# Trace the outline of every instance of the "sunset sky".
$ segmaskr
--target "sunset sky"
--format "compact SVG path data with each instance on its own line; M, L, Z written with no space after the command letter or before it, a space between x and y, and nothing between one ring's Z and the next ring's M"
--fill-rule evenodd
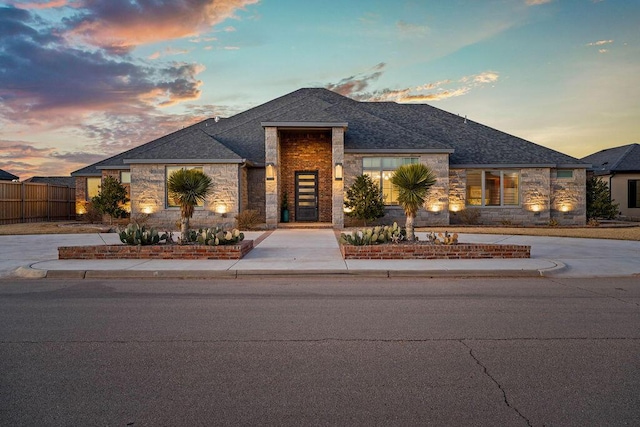
M320 0L11 0L0 4L0 168L24 179L34 176L65 176L72 171L208 117L227 117L303 87L325 87L359 100L426 103L579 158L599 150L640 141L640 0L412 0Z

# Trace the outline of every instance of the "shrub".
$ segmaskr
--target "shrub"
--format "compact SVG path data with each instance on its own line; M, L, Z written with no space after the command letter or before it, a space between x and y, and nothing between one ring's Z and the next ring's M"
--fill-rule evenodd
M95 207L92 202L84 202L85 213L81 215L81 220L91 223L102 223L102 213L98 211Z
M458 212L458 216L463 224L470 225L474 225L478 224L480 216L480 210L473 208L468 208Z
M370 222L382 217L385 215L384 199L379 186L367 175L359 175L354 182L346 191L344 205L346 209L345 211L346 215L363 221L365 225Z
M242 230L250 230L256 227L256 225L260 223L261 219L259 211L249 209L251 210L246 210L239 213L235 218L237 223L237 227Z
M555 219L551 218L548 224L551 227L555 227L559 225L559 222Z
M127 213L122 206L129 201L126 189L117 179L108 176L103 179L99 194L95 196L91 199L93 205L98 212L109 215L110 219L117 218L121 218L126 217Z
M619 204L613 202L610 198L609 188L605 182L596 177L592 177L587 180L586 187L587 208L586 213L587 219L595 218L612 219L618 214Z

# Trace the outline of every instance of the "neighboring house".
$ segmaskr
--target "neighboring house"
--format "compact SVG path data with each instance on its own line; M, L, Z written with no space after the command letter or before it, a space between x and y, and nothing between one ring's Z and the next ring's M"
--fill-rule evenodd
M3 170L1 168L0 171L0 181L18 181L19 179L19 177Z
M636 143L603 150L583 158L582 161L593 164L591 169L595 176L607 183L609 187L611 200L619 204L619 210L622 215L630 217L640 218L640 144Z
M35 183L46 184L58 186L75 187L75 178L71 177L61 177L57 176L51 177L46 177L34 176L23 181L28 182Z
M86 201L96 194L102 178L113 175L130 189L132 215L146 213L154 224L174 224L181 214L179 208L167 193L167 177L178 168L197 168L212 177L215 189L194 215L195 224L213 224L230 220L239 212L249 209L258 210L269 227L277 227L280 220L279 205L285 192L288 196L291 222L330 222L336 229L345 225L343 203L345 190L359 174L369 174L380 186L388 206L383 222L404 221L404 213L396 203L397 193L388 179L400 164L423 162L435 172L437 179L422 210L416 219L416 225L445 225L460 221L461 211L472 208L479 210L481 223L546 224L553 219L562 224L584 224L586 220L585 192L587 164L563 154L424 104L399 104L391 102L359 102L325 89L301 89L226 119L208 119L74 172L79 213Z

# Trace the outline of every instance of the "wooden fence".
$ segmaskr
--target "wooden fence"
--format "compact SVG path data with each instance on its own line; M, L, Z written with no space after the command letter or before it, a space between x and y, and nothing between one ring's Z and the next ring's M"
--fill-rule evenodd
M70 187L37 183L4 182L0 181L0 224L69 220L74 220L76 216L75 209L75 187Z

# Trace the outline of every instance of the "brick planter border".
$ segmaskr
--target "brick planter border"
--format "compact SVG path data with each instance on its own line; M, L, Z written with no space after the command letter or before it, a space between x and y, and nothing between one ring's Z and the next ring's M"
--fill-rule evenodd
M253 240L244 240L238 244L234 245L208 246L204 245L185 245L163 244L144 246L118 245L72 246L58 247L58 259L80 259L91 260L114 259L176 259L195 260L200 259L219 260L240 259L253 249Z
M474 244L439 245L428 243L416 243L414 244L388 244L357 246L341 244L340 249L344 259L460 259L481 259L504 258L530 258L530 246L520 245Z

